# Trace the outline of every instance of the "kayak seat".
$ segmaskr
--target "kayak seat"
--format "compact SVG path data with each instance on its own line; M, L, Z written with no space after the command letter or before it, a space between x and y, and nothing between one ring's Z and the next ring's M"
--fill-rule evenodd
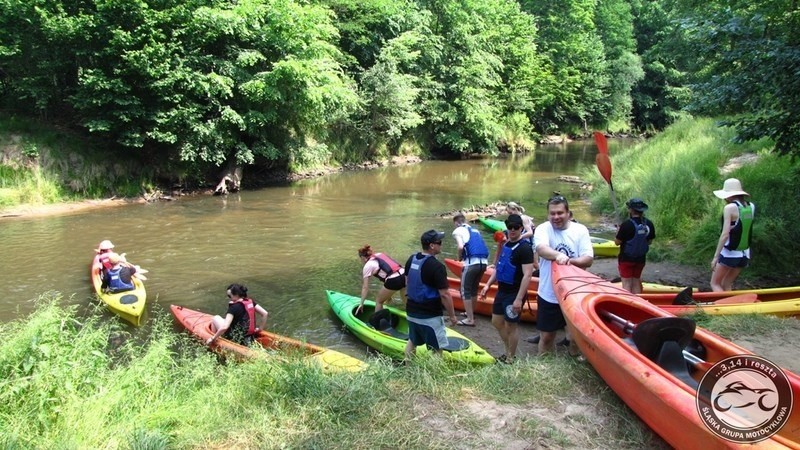
M122 304L127 305L137 303L139 299L136 295L128 294L123 296L122 296L119 301Z
M678 294L676 296L672 304L675 305L692 305L696 304L692 296L693 291L691 287L687 287Z
M681 317L655 317L641 322L633 329L632 338L638 350L645 356L694 389L698 388L698 384L690 375L687 363L683 355L683 351L692 342L696 326L693 320Z
M470 344L467 340L463 338L453 337L448 336L448 345L442 348L442 350L453 352L463 350L468 348Z
M700 384L694 379L690 375L686 361L683 355L683 350L678 342L674 341L667 341L663 343L658 356L655 361L658 365L696 391Z

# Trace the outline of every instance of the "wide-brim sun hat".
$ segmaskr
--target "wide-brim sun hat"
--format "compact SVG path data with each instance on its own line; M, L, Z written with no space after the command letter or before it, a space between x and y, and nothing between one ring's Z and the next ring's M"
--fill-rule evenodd
M648 211L649 207L642 199L638 198L632 198L626 202L626 206L631 209L638 212L643 212Z
M115 247L113 243L109 240L102 240L98 247L99 250L109 250L114 248Z
M717 190L713 191L715 196L721 199L726 199L731 197L740 196L750 196L747 192L743 191L741 183L738 179L734 178L729 178L724 181L723 188L722 190Z

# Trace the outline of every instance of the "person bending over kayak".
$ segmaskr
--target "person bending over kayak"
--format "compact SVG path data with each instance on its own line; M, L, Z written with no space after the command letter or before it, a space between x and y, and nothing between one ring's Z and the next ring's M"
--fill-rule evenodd
M246 345L251 345L255 335L265 327L268 316L268 312L254 301L247 297L247 288L239 284L232 284L227 287L228 309L224 318L218 315L213 317L211 327L216 333L206 341L207 346L212 343L221 335L230 340ZM259 316L257 324L256 314Z
M133 265L126 263L119 254L111 252L107 257L110 268L104 272L101 287L113 293L128 291L135 288L132 277L136 274L136 269Z
M356 314L360 313L362 309L369 290L369 277L374 276L384 283L377 296L376 300L375 313L383 309L383 304L391 299L392 295L396 292L405 290L406 286L406 280L404 276L404 268L389 256L383 253L375 253L370 245L366 245L358 250L358 254L361 261L364 265L362 271L362 277L363 281L362 285L360 305L357 309ZM401 292L401 299L405 294Z

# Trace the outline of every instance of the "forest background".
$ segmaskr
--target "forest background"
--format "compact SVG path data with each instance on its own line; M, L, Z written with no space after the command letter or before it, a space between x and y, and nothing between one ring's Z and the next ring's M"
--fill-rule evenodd
M531 150L547 136L586 136L594 129L651 136L674 125L674 132L625 155L611 155L615 168L638 174L617 185L621 195L641 195L658 202L664 249L653 257L675 254L694 263L702 263L710 234L718 227L718 204L705 192L718 188L724 175L717 171L731 157L750 152L764 156L737 173L761 207L753 247L773 262L763 273L797 274L794 255L800 241L794 230L800 211L784 198L795 198L800 105L800 14L794 1L494 0L435 1L381 0L167 0L130 2L114 0L50 1L5 0L0 5L0 157L0 206L56 202L75 197L130 196L217 186L228 188L253 187L325 167L344 167L408 156L459 157ZM609 212L608 196L594 195L595 207Z

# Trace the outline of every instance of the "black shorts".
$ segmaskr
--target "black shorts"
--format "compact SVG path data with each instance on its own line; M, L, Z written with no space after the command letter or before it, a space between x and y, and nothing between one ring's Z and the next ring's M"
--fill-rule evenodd
M384 283L384 287L389 290L398 291L406 287L405 280L405 276L401 275L395 277L386 279Z
M566 327L566 321L561 310L560 305L548 302L537 296L537 321L536 325L538 330L545 332L555 332Z
M520 314L513 318L508 316L507 308L513 304L517 294L515 293L507 293L498 291L494 300L492 314L495 315L502 315L505 321L511 323L520 323ZM527 294L524 300L523 298L523 308L527 300Z

